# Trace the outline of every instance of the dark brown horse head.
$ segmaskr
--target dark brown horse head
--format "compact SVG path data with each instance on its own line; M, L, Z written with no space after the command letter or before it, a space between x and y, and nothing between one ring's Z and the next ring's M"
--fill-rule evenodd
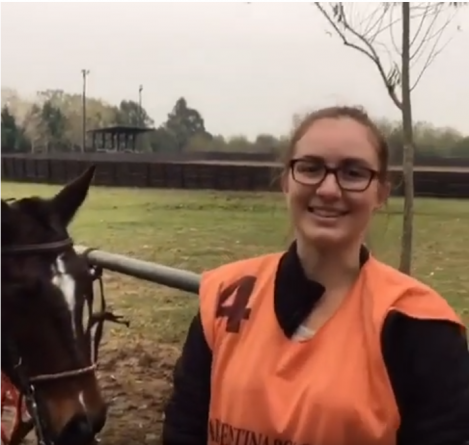
M91 167L82 175L67 185L51 199L35 197L21 199L10 202L1 201L2 290L2 370L22 393L29 397L30 404L38 404L40 426L47 431L47 440L56 444L87 445L94 442L94 436L103 428L106 418L106 404L103 399L95 373L93 351L93 338L91 326L85 319L92 316L89 308L93 294L93 274L85 259L75 253L67 228L86 198L95 169ZM29 406L30 411L36 408Z

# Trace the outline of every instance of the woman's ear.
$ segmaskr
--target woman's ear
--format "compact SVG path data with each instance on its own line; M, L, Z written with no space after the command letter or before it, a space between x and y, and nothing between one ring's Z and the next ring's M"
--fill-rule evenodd
M390 196L391 190L391 184L389 181L379 182L377 191L378 195L378 201L376 210L379 210L383 208L387 203Z
M289 190L288 175L288 171L283 170L280 176L280 181L281 189L284 194L287 194Z

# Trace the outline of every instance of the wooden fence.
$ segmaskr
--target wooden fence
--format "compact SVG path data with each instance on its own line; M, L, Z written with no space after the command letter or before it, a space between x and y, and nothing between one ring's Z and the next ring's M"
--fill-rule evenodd
M81 157L79 155L69 156L42 156L2 155L2 180L24 182L63 184L77 176L90 164L98 165L94 181L94 185L122 187L229 190L246 191L260 191L279 190L278 178L279 174L279 164L271 162L224 161L164 161L142 156L129 156L122 158L103 154ZM457 198L469 198L469 167L433 167L415 166L415 196ZM394 195L402 196L402 173L399 167L391 167L391 175Z

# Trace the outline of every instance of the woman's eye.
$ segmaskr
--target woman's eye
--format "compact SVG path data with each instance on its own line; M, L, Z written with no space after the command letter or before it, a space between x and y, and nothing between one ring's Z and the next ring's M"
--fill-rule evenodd
M319 172L323 170L323 168L321 165L317 164L308 164L304 163L306 164L300 164L298 167L299 171L301 172L310 173L314 173Z
M348 177L349 178L365 178L369 175L369 171L365 169L357 167L352 167L354 168L345 168L343 171L344 176Z
M350 176L360 176L360 171L356 169L348 169L344 171L346 172L345 173Z

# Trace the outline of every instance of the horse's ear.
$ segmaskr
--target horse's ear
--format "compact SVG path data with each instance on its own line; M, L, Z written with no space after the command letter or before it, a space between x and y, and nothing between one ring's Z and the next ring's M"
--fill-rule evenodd
M1 199L1 234L2 242L6 241L10 234L10 230L12 227L13 222L12 219L12 210L9 204L5 200Z
M10 211L11 211L9 204L3 199L1 199L1 214L2 222L4 217L8 218L8 215L10 215Z
M56 214L59 218L61 223L66 227L71 222L79 208L80 208L87 196L89 188L93 178L96 167L97 166L93 165L77 178L68 184L56 195L51 199L51 203Z
M1 218L2 228L6 222L7 224L11 219L11 209L8 203L3 199L1 199Z

